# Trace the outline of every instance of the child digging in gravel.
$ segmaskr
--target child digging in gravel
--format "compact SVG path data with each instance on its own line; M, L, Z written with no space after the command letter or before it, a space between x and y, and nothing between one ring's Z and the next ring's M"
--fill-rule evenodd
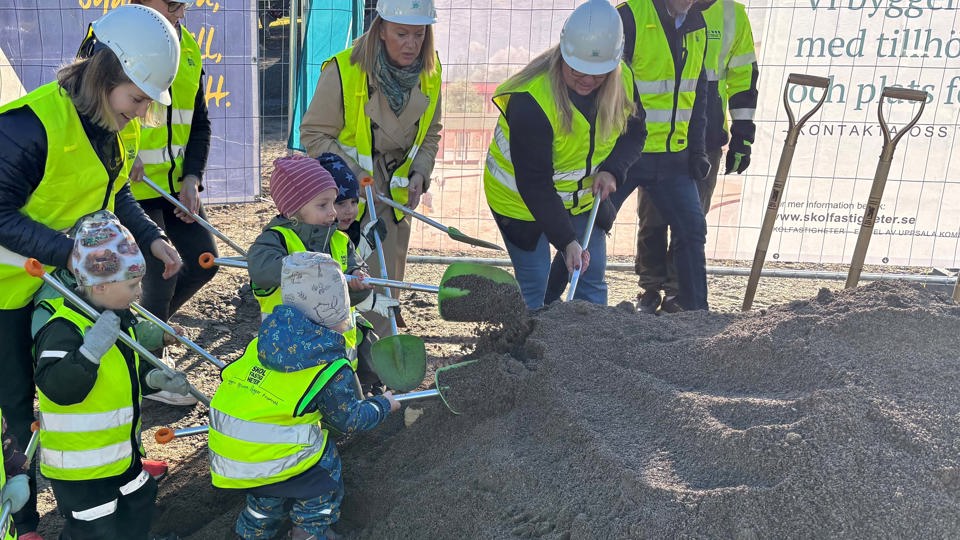
M183 372L169 375L140 360L130 347L116 341L121 332L137 337L136 318L129 308L141 292L140 284L146 268L144 258L131 234L111 212L103 210L82 218L77 227L71 261L80 296L102 313L94 322L70 301L59 295L41 294L36 310L46 321L35 333L36 380L39 404L40 472L50 480L64 526L62 537L75 540L112 539L147 539L157 494L157 482L143 467L141 437L141 395L162 389L184 395L190 388Z
M319 161L303 155L295 155L277 159L270 180L271 195L280 214L270 221L251 247L248 254L248 271L255 296L260 304L262 317L269 315L280 302L280 276L281 260L289 254L306 251L326 253L339 263L343 272L358 277L366 277L362 260L357 255L355 247L346 234L338 230L338 215L336 203L341 192L333 175L343 176L343 172L335 168L336 163L325 154L324 159L330 170ZM358 374L365 393L382 393L382 387L369 362L369 347L376 338L366 321L360 319L345 335L348 354ZM387 317L389 309L398 305L397 301L372 291L372 287L358 279L349 281L351 303L358 310L364 312L373 311Z
M209 441L212 483L217 487L247 490L246 507L239 515L234 530L240 539L273 538L289 512L295 540L337 538L329 527L338 520L343 491L340 458L325 426L330 426L343 433L370 430L400 407L390 392L363 400L355 398L354 373L347 358L343 333L351 324L346 281L337 262L324 253L299 252L283 258L281 274L282 303L262 322L258 336L248 347L242 357L223 369L221 384L211 403Z

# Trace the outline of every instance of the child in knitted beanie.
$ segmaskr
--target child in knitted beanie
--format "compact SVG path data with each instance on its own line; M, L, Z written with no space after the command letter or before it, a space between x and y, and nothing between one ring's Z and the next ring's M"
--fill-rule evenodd
M354 376L342 331L352 323L346 283L339 264L326 254L299 251L282 259L282 303L263 321L257 338L250 343L242 356L222 370L222 382L211 402L209 443L212 483L216 487L246 490L246 505L234 524L234 532L243 539L273 538L288 517L294 522L292 538L330 538L329 527L338 520L343 496L342 463L328 426L346 434L373 429L401 406L390 393L361 400L355 395Z
M140 284L146 269L144 257L129 231L109 211L103 210L82 218L76 230L71 265L82 299L101 313L94 319L68 299L58 295L46 295L35 308L49 318L34 335L40 424L40 472L50 480L60 513L65 517L64 537L147 539L157 491L157 482L143 467L140 425L141 396L161 389L184 395L190 388L183 372L169 373L154 368L117 339L123 333L137 339L137 319L129 308L140 294Z

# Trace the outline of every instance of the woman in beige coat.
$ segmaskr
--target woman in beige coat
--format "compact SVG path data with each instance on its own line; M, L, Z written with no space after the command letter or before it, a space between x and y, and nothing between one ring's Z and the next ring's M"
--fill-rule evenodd
M356 40L353 47L337 54L325 63L312 101L300 124L301 140L308 154L315 157L325 152L333 152L343 157L359 179L371 175L377 192L414 209L428 187L440 141L440 66L434 51L432 25L437 19L432 0L379 0L377 14L368 31ZM373 276L403 280L410 233L410 218L377 201L376 214L385 227L384 256L388 276L381 276L375 251L366 258ZM369 317L379 335L389 335L389 321L370 312ZM369 220L369 211L359 214L365 226Z

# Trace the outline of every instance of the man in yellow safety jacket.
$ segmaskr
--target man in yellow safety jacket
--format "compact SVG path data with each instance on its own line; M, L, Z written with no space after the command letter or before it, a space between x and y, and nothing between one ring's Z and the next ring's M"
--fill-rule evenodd
M635 186L639 187L638 207L639 225L636 260L636 268L642 293L639 297L639 310L652 313L664 303L664 311L708 309L705 258L706 224L696 183L708 176L711 167L706 151L706 117L708 96L705 63L707 52L707 29L701 12L690 8L697 0L629 0L617 7L623 22L626 42L624 60L632 66L641 103L646 113L647 140L641 157L630 171L627 185L615 192L611 199L618 208ZM662 300L660 292L667 279L666 262L671 254L677 269L679 290L669 292ZM670 229L669 255L667 241L667 225Z

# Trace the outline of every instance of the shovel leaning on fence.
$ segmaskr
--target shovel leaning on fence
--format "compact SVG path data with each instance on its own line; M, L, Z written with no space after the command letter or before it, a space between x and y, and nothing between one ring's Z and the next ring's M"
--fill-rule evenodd
M477 360L471 360L438 368L435 373L436 388L406 393L393 396L396 401L402 403L438 397L449 410L458 416L462 412L457 410L450 403L455 393L448 384L444 382L444 373L473 364ZM155 434L155 440L160 444L166 444L175 439L209 433L209 425L202 425L177 429L166 427L159 428Z
M828 96L831 83L830 78L791 73L784 86L783 101L788 119L788 128L776 175L764 216L741 310L746 311L751 308L767 253L777 214L801 130L806 121L822 107ZM796 121L789 103L789 90L791 84L824 89L823 95L813 108Z
M880 207L881 201L897 144L918 122L923 112L928 95L925 91L894 87L883 87L878 107L878 118L884 142L862 220L846 282L845 288L849 289L857 286ZM883 103L887 98L896 99L919 103L919 108L910 122L892 137L883 113Z
M377 193L375 195L379 201L395 209L410 215L447 234L451 239L472 245L485 248L503 251L502 247L496 244L483 240L471 237L465 234L453 227L446 226L408 207L401 204L386 196Z
M0 508L0 538L6 538L13 524L11 517L12 517L13 511L11 502L5 501ZM24 465L24 469L28 469L36 451L39 441L39 423L34 421L31 427L32 433L24 453L26 457L26 461ZM2 491L0 491L0 499L2 499Z

